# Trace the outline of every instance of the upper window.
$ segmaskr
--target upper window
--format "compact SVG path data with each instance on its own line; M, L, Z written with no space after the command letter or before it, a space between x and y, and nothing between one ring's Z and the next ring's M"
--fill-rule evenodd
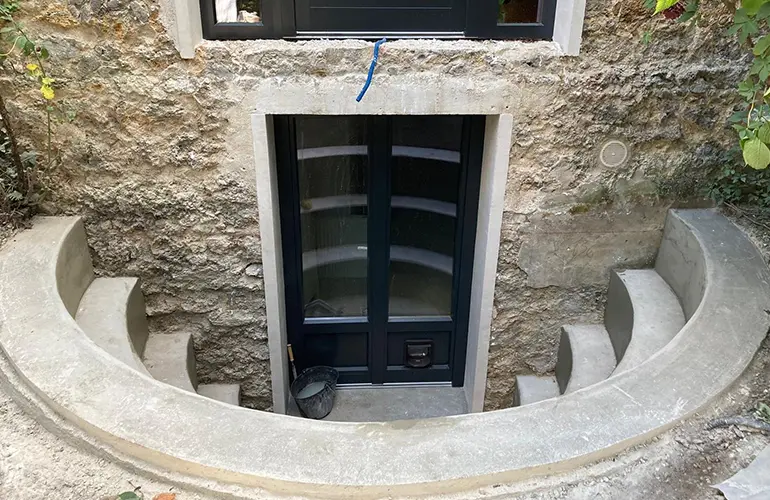
M515 38L552 39L556 0L201 0L204 36L208 39L307 38L325 38L344 37L373 39L382 37L399 38L422 37L445 38L488 38L511 39Z

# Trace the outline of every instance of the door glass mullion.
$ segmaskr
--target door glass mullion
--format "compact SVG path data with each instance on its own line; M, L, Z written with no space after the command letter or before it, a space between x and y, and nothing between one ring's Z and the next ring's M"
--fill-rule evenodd
M370 308L370 364L372 372L372 384L383 384L386 365L385 353L387 337L388 299L388 280L387 273L389 257L389 234L387 229L389 225L390 171L390 118L386 116L371 117L370 152L370 222L368 238L370 279L369 286Z

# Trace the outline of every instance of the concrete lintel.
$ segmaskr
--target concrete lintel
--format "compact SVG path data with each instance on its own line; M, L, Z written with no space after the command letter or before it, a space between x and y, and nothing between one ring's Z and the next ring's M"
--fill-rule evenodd
M254 90L253 109L260 114L277 115L309 114L314 115L347 115L351 114L370 115L496 115L506 113L518 107L521 97L519 87L504 78L485 78L473 79L454 77L439 73L389 75L381 71L376 72L372 85L361 102L356 102L356 97L360 92L365 79L363 69L361 74L334 78L321 78L310 75L289 78L277 77L260 79Z

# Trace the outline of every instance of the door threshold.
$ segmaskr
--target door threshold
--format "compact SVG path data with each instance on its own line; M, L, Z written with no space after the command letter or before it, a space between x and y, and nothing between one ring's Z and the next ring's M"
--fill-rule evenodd
M391 39L462 39L466 38L465 32L364 32L342 31L298 31L295 37L286 37L299 40L316 39L367 39L371 40L384 38Z
M410 383L397 383L375 384L339 384L337 387L338 390L363 389L382 389L405 388L418 388L441 387L445 387L452 388L452 382L412 382Z
M432 384L413 384L369 385L359 384L359 387L342 387L336 393L333 409L323 420L328 421L353 422L379 422L444 417L468 413L464 389ZM288 414L292 416L301 416L295 401L292 397L289 403ZM375 387L379 390L370 390Z

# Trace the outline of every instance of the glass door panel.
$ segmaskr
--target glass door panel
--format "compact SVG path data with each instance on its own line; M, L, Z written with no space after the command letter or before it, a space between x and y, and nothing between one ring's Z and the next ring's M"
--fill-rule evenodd
M367 287L368 161L366 139L366 121L360 117L299 117L296 124L301 246L302 252L303 314L305 318L367 316Z
M393 136L391 180L389 299L389 315L393 317L416 316L451 316L458 201L460 188L462 132L463 117L436 117L406 116L393 118Z

